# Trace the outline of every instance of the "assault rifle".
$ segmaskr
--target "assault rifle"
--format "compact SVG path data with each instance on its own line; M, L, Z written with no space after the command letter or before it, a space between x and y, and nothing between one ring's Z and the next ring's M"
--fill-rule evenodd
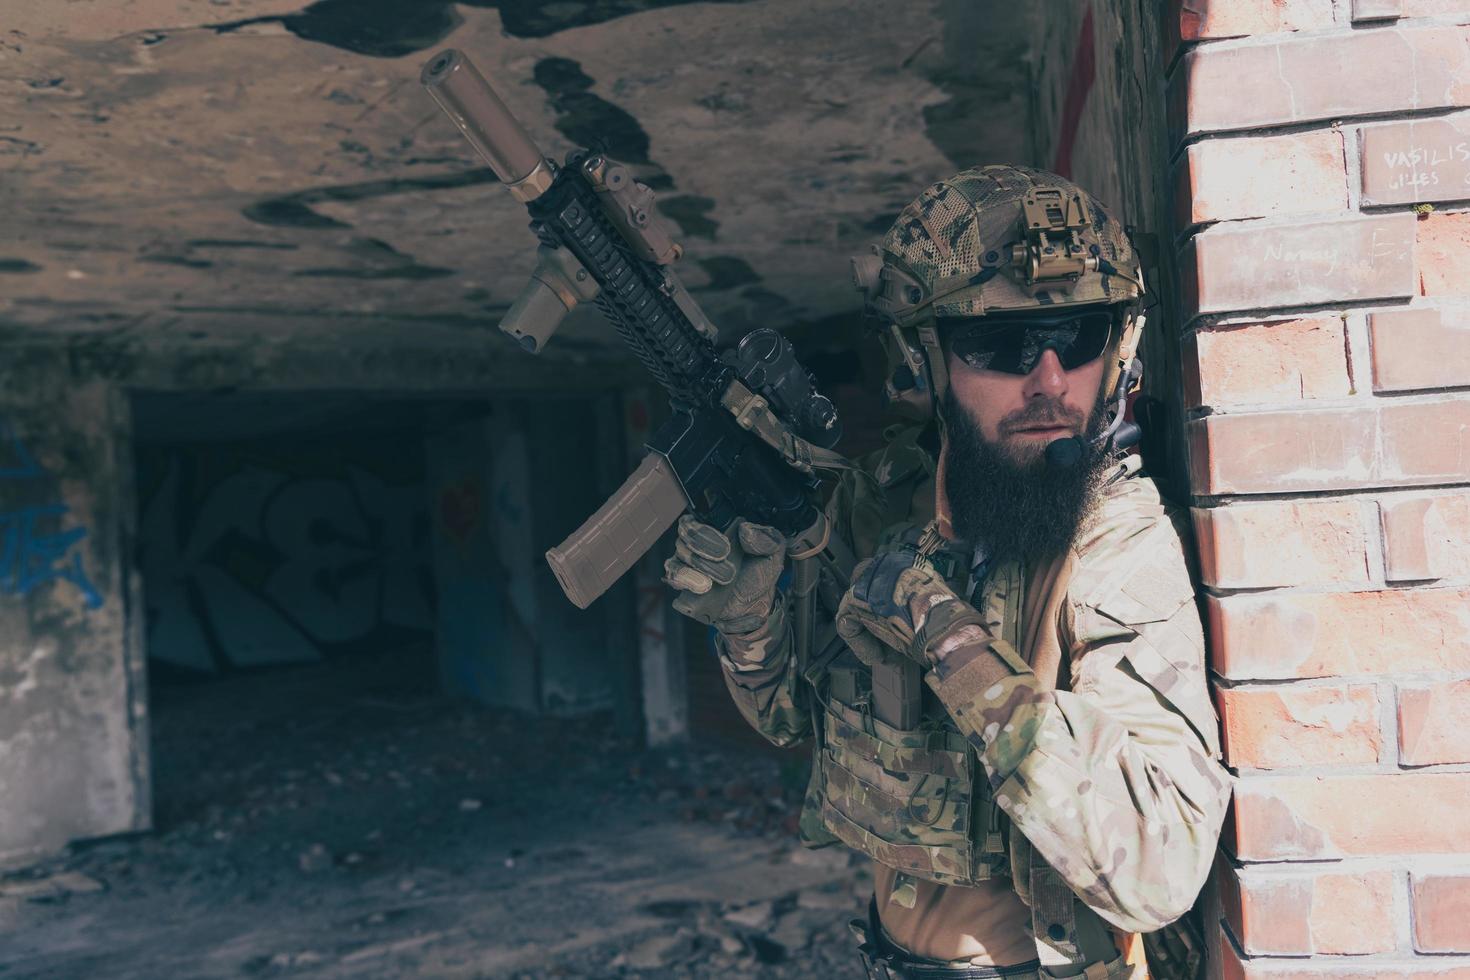
M832 541L823 512L815 503L819 470L841 470L851 465L832 449L842 433L834 405L818 392L784 336L767 327L750 332L731 348L717 348L718 332L671 269L684 251L655 207L653 191L598 149L576 149L560 167L546 157L464 54L449 48L424 65L420 81L515 198L526 205L540 247L533 276L499 326L533 354L543 349L565 316L580 302L594 301L671 400L672 416L651 438L643 461L617 492L546 558L572 603L585 609L647 552L686 509L723 531L739 518L774 526L792 541L795 638L803 661L813 643L817 559L837 571L845 587L853 559ZM917 673L909 678L875 678L875 689L912 691L917 706Z

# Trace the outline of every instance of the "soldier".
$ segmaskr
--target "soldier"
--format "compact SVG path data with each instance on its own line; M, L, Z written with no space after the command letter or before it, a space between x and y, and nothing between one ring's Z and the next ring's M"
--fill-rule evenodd
M815 738L814 767L800 826L808 846L841 842L872 857L875 889L868 919L854 922L869 977L1125 977L1198 975L1202 960L1198 939L1174 924L1193 904L1211 865L1230 790L1206 682L1202 632L1187 563L1181 514L1166 506L1125 445L1137 430L1123 419L1126 394L1137 384L1143 283L1139 261L1121 225L1086 192L1056 174L992 165L932 185L904 210L873 256L853 261L856 278L890 352L888 394L930 419L889 432L890 443L840 480L826 506L834 547L864 559L839 586L830 562L816 591L827 611L809 651L792 638L793 598L777 590L789 544L771 528L739 521L727 536L686 516L665 574L680 610L712 625L731 695L748 721L778 746Z

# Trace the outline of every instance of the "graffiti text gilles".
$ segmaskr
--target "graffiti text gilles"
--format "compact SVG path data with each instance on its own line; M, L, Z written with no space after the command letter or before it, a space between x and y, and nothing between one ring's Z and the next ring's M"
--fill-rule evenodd
M87 607L94 609L103 606L103 599L88 577L83 567L81 549L76 547L89 533L85 527L62 528L70 508L57 501L36 505L25 505L0 511L0 595L25 597L42 585L59 581L68 582L79 591ZM0 477L4 484L29 483L33 486L44 485L48 475L26 448L6 421L0 420Z

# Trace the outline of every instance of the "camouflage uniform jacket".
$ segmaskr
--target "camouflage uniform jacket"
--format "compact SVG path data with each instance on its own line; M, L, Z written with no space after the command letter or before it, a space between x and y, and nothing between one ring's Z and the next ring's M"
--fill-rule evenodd
M1203 636L1178 521L1134 462L1120 465L1102 492L1095 520L1077 542L1055 626L1064 660L1054 687L1015 656L972 662L942 680L927 672L926 732L898 733L862 713L862 699L846 705L833 678L844 662L796 664L787 613L780 602L764 628L718 642L729 688L743 716L772 742L783 746L816 736L815 764L802 820L803 839L812 846L842 841L901 871L955 885L996 875L1008 876L1042 930L1066 939L1048 944L1086 966L1075 946L1075 915L1095 914L1126 933L1155 933L1189 910L1209 872L1230 792L1229 776L1220 765L1217 726L1205 675ZM909 432L899 435L839 483L826 507L834 528L861 558L872 554L898 529L930 520L933 509L932 461ZM1006 577L1003 566L988 577L975 601L996 633L1015 642L1018 572ZM1163 972L1183 976L1199 966L1193 962Z

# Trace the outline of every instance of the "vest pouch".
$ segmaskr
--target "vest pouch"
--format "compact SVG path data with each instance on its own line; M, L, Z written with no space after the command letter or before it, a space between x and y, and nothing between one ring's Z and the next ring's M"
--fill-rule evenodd
M983 841L991 823L988 799L976 800L975 765L968 743L956 730L943 728L907 730L891 727L873 716L857 678L857 704L833 695L852 691L844 679L829 687L823 719L823 738L817 761L820 771L820 813L826 830L849 846L898 871L947 884L967 884L989 876L989 867L974 840L978 830Z

